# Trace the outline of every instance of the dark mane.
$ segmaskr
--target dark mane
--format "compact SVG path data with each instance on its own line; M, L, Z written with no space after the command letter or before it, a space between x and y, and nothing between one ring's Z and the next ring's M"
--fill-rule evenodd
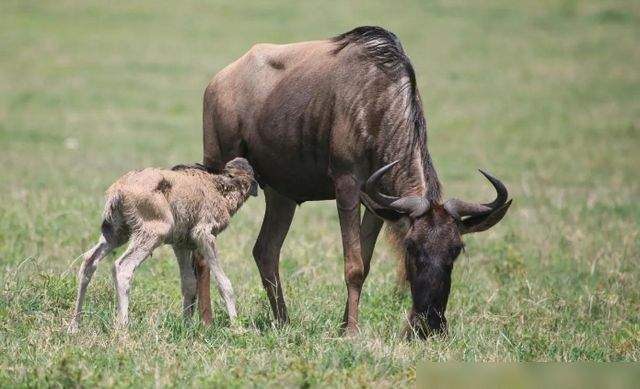
M333 54L337 54L347 46L351 44L361 45L364 49L365 59L373 63L392 79L398 80L405 75L409 77L409 84L405 86L410 88L413 95L415 95L416 87L416 79L414 69L399 40L396 35L380 27L372 26L361 26L330 39L337 43L337 48L333 50Z
M399 40L396 35L380 27L372 26L361 26L330 39L337 44L333 52L334 56L350 44L359 45L363 48L364 55L363 59L374 64L392 80L399 81L406 76L409 81L398 86L398 96L407 90L410 94L410 104L406 108L409 112L407 124L415 130L407 134L412 135L409 146L412 152L418 144L423 160L423 168L427 183L427 199L434 201L440 201L440 184L427 149L427 134L426 123L419 94L417 90L415 71Z

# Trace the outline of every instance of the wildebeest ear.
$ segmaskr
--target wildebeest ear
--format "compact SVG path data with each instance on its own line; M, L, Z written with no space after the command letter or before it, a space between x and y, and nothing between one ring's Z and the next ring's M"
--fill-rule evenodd
M257 181L253 180L252 179L251 184L249 191L249 194L252 196L256 197L258 194L258 185Z
M385 220L392 221L396 221L400 219L404 215L394 210L389 209L381 207L377 204L365 193L361 191L360 195L361 201L366 208L377 216Z

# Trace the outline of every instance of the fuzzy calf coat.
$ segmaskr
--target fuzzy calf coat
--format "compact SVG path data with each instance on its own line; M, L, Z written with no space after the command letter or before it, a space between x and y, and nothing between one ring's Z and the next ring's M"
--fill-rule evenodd
M226 228L232 216L250 195L256 192L253 170L244 158L236 158L226 164L222 174L212 174L197 166L178 166L170 170L151 168L127 173L116 181L107 191L102 226L102 234L98 243L84 255L84 261L78 274L79 286L75 310L69 329L73 332L78 329L84 296L88 285L99 261L114 249L130 241L129 247L114 264L113 275L117 293L117 324L123 328L128 322L129 291L135 269L161 244L171 244L178 260L181 276L184 314L186 319L192 317L196 294L196 281L190 253L196 249L203 255L213 273L220 293L225 302L231 321L236 317L235 301L231 284L221 268L216 250L215 237Z

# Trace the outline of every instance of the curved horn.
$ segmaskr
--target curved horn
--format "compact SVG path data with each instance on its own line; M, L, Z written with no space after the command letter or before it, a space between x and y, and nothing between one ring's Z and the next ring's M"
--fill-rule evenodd
M428 210L430 205L427 199L419 196L408 196L400 198L401 197L390 196L379 192L377 188L380 178L400 161L397 160L384 166L373 173L365 183L365 193L375 202L382 206L396 211L402 213L409 213L411 218L416 218L422 215Z
M497 193L496 199L490 203L482 204L492 209L499 207L506 203L508 196L508 192L504 184L500 180L488 173L480 169L479 168L479 172L485 176L491 183L494 187Z
M502 182L497 178L482 170L478 170L491 182L497 192L496 199L490 203L481 204L479 203L470 203L457 199L450 199L445 202L444 207L451 215L458 219L460 219L465 216L480 216L488 214L505 204L508 198L508 191Z
M455 218L459 221L461 234L483 231L490 228L502 219L511 205L512 200L507 201L508 197L508 192L504 184L499 180L493 176L481 170L480 171L491 183L495 189L497 194L495 200L490 203L481 204L477 203L470 203L457 199L451 199L446 201L444 205L445 209ZM466 216L468 218L461 219Z
M389 196L381 193L376 190L376 188L381 177L396 164L399 162L399 159L384 166L373 173L367 180L365 184L365 193L370 196L372 200L373 200L380 205L387 207L390 207L391 203L399 199L398 197Z

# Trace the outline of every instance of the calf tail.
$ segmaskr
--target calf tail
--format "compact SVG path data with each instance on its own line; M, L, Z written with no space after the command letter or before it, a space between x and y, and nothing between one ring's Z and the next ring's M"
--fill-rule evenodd
M102 234L109 243L115 244L119 244L121 240L121 232L124 227L124 219L122 210L123 202L123 194L119 191L118 191L108 193L105 206L103 213L103 219L101 227Z

